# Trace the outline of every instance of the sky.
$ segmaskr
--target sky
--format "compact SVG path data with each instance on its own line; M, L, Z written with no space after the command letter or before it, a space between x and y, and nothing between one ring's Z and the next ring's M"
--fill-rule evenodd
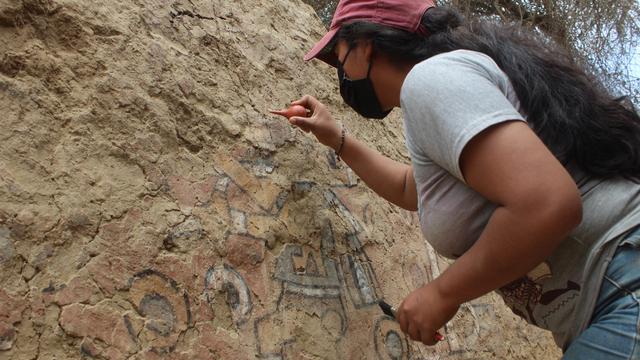
M631 75L640 78L640 46L637 46L635 50L635 54L631 61L630 68Z
M637 77L635 78L640 78L640 45L637 45L635 49L635 54L632 60L631 59L630 69L631 75ZM637 0L638 4L640 4L640 0Z
M637 79L640 79L640 46L636 46L634 56L631 58L628 69L631 80L636 79L634 83L638 86L640 86L640 81ZM636 96L634 99L634 103L637 108L640 108L640 99ZM636 91L635 93L637 94L640 92Z

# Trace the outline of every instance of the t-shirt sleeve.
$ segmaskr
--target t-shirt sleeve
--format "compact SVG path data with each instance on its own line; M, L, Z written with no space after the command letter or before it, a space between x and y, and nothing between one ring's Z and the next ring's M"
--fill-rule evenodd
M401 105L403 112L407 146L413 162L417 166L435 163L463 182L465 182L459 164L459 158L466 144L476 135L495 124L513 120L525 121L508 97L507 92L511 85L507 77L490 58L482 54L452 52L433 57L422 62L415 66L406 77L401 90Z

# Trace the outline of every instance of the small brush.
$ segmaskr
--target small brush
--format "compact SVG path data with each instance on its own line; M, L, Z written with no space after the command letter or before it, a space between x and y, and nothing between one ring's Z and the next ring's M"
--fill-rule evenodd
M389 304L383 300L378 300L378 304L384 314L391 317L395 320L397 320L396 317L397 309ZM444 336L437 332L436 331L435 337L436 341L442 341L444 340Z

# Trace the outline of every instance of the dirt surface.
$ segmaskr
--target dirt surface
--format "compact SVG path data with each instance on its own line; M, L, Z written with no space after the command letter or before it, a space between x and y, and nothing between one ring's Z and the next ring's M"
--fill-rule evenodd
M398 304L408 292L435 277L447 265L424 244L415 214L398 209L375 196L320 143L267 112L309 92L322 100L355 136L396 160L407 161L399 112L382 123L361 119L341 103L333 70L320 63L303 64L302 55L325 30L310 6L291 0L169 1L0 0L0 331L0 359L257 359L556 359L560 355L549 335L518 320L494 294L465 305L443 332L447 339L432 349L406 340L395 322L382 315L375 302L381 297Z

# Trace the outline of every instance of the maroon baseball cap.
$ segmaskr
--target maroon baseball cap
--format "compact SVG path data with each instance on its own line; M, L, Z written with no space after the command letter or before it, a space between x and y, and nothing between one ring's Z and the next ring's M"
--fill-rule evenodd
M326 46L330 43L343 24L355 21L366 21L380 24L412 32L418 32L422 17L427 10L436 6L434 0L341 0L338 4L331 23L330 29L322 38L304 57L305 61L317 58L335 67L337 64L337 59L335 55L332 51L324 51Z

